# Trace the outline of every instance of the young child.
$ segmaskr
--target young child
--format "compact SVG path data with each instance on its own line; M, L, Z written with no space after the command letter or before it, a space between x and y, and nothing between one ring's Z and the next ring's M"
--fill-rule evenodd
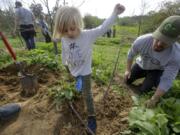
M55 24L53 36L54 39L60 39L61 37L62 47L62 62L68 69L73 76L77 78L78 84L78 89L82 90L83 96L84 100L85 98L87 108L88 116L87 122L88 126L94 133L95 135L96 131L96 120L94 108L92 95L91 88L91 78L92 50L92 46L95 41L97 37L103 35L113 24L118 15L124 12L125 8L123 5L119 4L118 3L115 7L113 12L111 16L106 20L105 20L103 24L96 28L88 30L83 30L83 20L81 15L77 8L73 7L62 7L57 11L55 19Z

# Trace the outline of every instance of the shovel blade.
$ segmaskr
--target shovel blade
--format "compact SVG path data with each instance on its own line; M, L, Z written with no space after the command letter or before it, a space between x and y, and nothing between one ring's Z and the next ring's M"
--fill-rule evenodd
M21 95L25 97L29 97L33 96L37 93L38 87L38 81L36 76L31 74L27 74L20 77L21 89L22 87Z

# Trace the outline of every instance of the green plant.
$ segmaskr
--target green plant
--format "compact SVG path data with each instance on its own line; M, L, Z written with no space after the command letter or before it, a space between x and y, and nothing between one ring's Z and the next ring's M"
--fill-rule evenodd
M167 126L168 120L166 116L166 114L162 113L157 113L156 111L142 107L133 107L132 110L129 115L129 124L132 129L134 129L138 130L138 135L169 135L169 130Z
M139 98L139 99L133 96L132 99L134 100L135 106L136 107L133 107L129 115L129 125L133 132L135 130L138 134L139 135L168 135L179 134L180 132L180 100L176 98L172 97L163 99L161 101L155 109L148 109L143 106L144 101L148 98L148 95L141 98Z
M163 100L159 106L163 109L165 113L166 113L170 123L169 124L172 129L171 128L172 132L176 133L180 133L180 99L178 99L171 97L172 98L162 99Z
M53 99L56 104L60 104L65 101L71 101L76 98L77 98L79 94L77 92L75 89L75 88L73 83L68 83L64 81L60 81L58 85L54 86L48 90L49 94L49 96L53 98Z
M13 62L11 56L7 53L2 50L0 53L0 66L1 68L8 64L12 63Z
M54 70L61 68L61 63L60 65L61 60L57 59L61 57L59 56L55 56L55 55L48 52L48 51L37 49L35 49L35 50L27 52L26 51L26 55L24 52L19 54L18 57L18 59L22 61L26 61L29 64L40 64L47 67L48 68ZM21 56L24 55L23 57Z

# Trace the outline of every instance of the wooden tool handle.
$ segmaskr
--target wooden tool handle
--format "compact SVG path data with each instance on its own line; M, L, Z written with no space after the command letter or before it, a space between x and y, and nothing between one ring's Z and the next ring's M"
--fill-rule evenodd
M11 46L4 35L2 34L4 33L0 32L0 35L2 39L4 44L8 50L11 55L11 56L14 60L15 62L16 60L16 55Z

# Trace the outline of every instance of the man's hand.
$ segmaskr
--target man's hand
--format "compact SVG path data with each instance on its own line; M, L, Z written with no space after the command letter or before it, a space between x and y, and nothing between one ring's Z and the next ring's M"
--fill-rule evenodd
M156 106L160 99L165 93L165 91L160 89L161 88L157 88L156 92L155 93L152 97L151 99L147 100L145 104L147 108L152 108Z
M124 6L120 4L116 4L115 9L114 7L114 12L118 15L123 13L125 11L125 7Z
M131 73L130 71L125 71L124 76L124 81L127 82L127 81L130 77Z
M159 97L154 97L153 95L153 97L145 102L145 106L148 108L154 108L157 104L159 101Z

